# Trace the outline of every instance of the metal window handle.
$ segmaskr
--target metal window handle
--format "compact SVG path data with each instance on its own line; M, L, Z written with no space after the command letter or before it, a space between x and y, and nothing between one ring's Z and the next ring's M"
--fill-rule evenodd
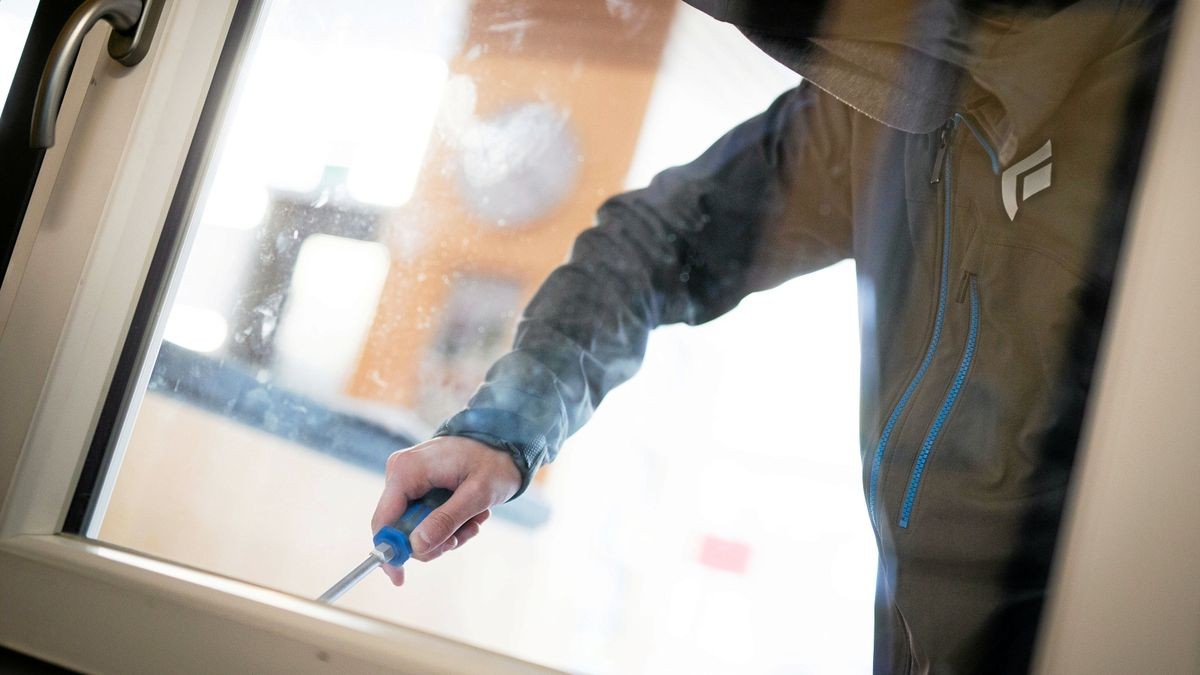
M32 148L48 148L54 145L56 122L70 74L84 37L98 21L106 21L114 27L108 45L109 56L128 67L136 66L146 55L162 9L163 0L89 0L74 12L54 43L42 75L35 101L31 130L30 143Z

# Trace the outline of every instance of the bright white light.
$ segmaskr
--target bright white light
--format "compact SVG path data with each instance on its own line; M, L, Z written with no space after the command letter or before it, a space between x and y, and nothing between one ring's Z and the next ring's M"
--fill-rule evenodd
M21 55L23 51L36 8L38 4L36 0L10 0L6 2L0 2L0 95L0 108L4 104Z
M399 55L381 54L377 59L360 56L355 60L361 64L379 63L377 68L361 68L357 74L364 88L373 85L376 90L356 113L358 142L356 155L351 165L347 185L350 195L360 201L385 206L401 206L412 197L436 119L449 70L445 61L431 54L413 53Z
M870 672L876 564L875 544L863 501L858 440L858 352L854 265L848 261L751 296L726 315L697 327L674 325L652 332L642 367L635 378L611 392L589 423L567 441L549 487L556 512L544 537L553 541L557 563L580 583L581 560L602 551L638 582L626 584L612 602L616 613L631 605L643 607L654 645L647 648L644 672L787 672L855 675ZM745 543L751 550L745 574L716 571L698 563L697 542L707 534ZM604 496L605 485L624 486L619 505ZM588 666L580 671L624 672L630 668ZM595 532L606 532L599 545Z
M382 244L328 235L313 235L306 239L300 250L276 340L277 355L275 368L281 382L302 391L326 395L339 392L356 361L375 314L390 265L387 247Z
M643 121L637 145L626 179L626 188L644 187L662 168L689 162L735 124L763 111L777 95L799 84L800 76L764 55L732 25L717 21L685 3L678 3ZM721 92L718 102L713 98L716 90Z
M228 333L228 324L224 317L216 311L176 303L172 308L165 328L164 339L192 351L207 353L214 351L222 346Z
M229 172L255 176L260 184L287 191L306 192L315 189L327 165L348 166L347 189L357 200L387 207L407 203L413 192L438 113L449 70L446 60L432 53L407 50L402 47L340 47L336 50L318 50L307 44L266 38L250 68L217 175Z
M262 221L267 212L269 200L266 188L251 175L246 175L233 171L227 171L218 174L204 204L201 221L204 226L214 226L238 229L251 229L257 227Z
M218 177L230 173L254 178L260 184L287 191L306 192L315 189L323 173L330 126L336 122L326 114L330 104L323 96L337 98L338 94L324 84L331 75L318 56L323 50L272 36L268 31L248 67L244 83L240 88L217 170Z

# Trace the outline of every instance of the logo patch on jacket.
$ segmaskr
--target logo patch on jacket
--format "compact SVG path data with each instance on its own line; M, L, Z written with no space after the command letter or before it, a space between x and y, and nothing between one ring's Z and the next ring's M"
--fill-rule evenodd
M1010 221L1014 220L1019 207L1019 202L1023 202L1051 185L1052 164L1050 160L1052 152L1051 141L1047 140L1045 144L1025 158L1005 170L1002 175L1002 196L1005 209ZM1020 191L1020 198L1018 201L1018 187Z

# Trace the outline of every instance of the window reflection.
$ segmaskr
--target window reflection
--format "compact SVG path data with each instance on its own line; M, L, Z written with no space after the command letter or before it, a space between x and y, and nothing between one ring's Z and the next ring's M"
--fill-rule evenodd
M193 228L197 227L100 533L102 539L306 596L315 596L361 556L386 454L420 439L464 403L492 361L508 349L520 310L609 194L646 183L657 170L690 160L728 128L761 110L799 78L758 51L735 30L675 1L398 2L275 0L248 61ZM844 264L754 298L710 326L657 331L638 379L621 388L523 498L504 506L471 548L414 570L403 590L372 577L344 599L345 606L543 663L588 672L663 672L720 668L861 672L869 666L875 553L861 503L856 442L857 394L853 267ZM811 430L785 444L757 421L799 416ZM779 532L778 513L823 513L795 531ZM818 335L804 328L816 320L829 328ZM797 597L814 612L798 617ZM280 554L303 564L278 567ZM825 637L798 643L796 632Z

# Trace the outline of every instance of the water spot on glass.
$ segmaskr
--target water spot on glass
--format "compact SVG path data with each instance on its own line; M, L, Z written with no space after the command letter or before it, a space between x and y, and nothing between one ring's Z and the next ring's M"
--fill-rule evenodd
M493 24L487 28L487 32L501 35L507 38L508 46L513 49L517 49L523 46L526 34L529 29L538 23L535 19L521 18L513 20L501 22Z
M609 15L623 21L627 21L631 19L636 11L632 0L605 0L606 8Z
M606 8L609 15L623 23L625 27L625 34L630 36L639 32L645 27L650 15L650 7L641 6L634 0L605 0Z

